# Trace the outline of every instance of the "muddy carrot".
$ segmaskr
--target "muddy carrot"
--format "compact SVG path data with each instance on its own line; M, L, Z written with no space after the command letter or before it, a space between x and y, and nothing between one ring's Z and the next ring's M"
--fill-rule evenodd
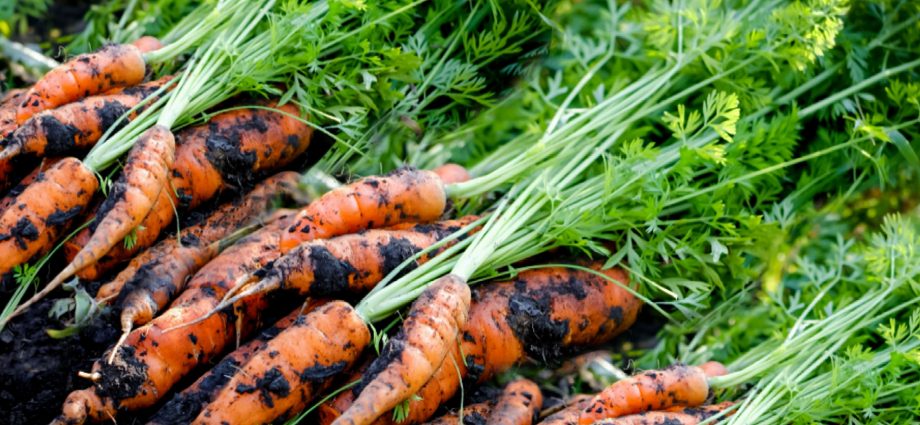
M9 272L16 267L47 251L62 232L81 211L86 207L97 188L96 176L76 158L65 158L36 175L35 180L13 199L11 207L0 212L0 276Z
M298 215L296 223L285 233L281 248L286 252L307 240L328 238L332 235L354 233L364 229L353 224L371 222L373 227L385 227L407 222L427 222L435 220L443 214L446 203L444 184L435 172L403 168L382 177L368 177L328 192L302 210Z
M612 425L696 425L718 415L734 404L731 402L725 402L720 404L707 406L695 407L678 407L669 409L666 411L651 411L643 413L613 418L606 419L595 422L595 424ZM716 420L709 423L717 423L721 420Z
M14 314L23 311L59 286L76 272L99 259L114 246L122 241L148 214L154 201L167 184L167 174L172 161L175 147L172 133L164 127L154 126L145 132L130 151L122 175L115 184L100 210L104 215L98 216L90 227L94 234L83 248L67 266L47 285L29 300L18 307Z
M177 194L176 204L180 211L192 209L213 198L223 191L245 189L258 177L290 164L301 156L310 145L313 129L297 118L301 115L296 106L290 103L279 107L276 102L266 102L263 106L279 110L259 109L243 109L226 112L211 117L207 123L181 130L176 135L177 141L176 160L171 174L173 186Z
M172 387L197 366L207 362L219 354L237 338L236 325L238 316L243 326L239 336L245 336L256 323L260 312L267 305L263 299L251 299L237 311L224 312L196 325L169 332L164 331L188 322L209 311L240 277L256 270L278 257L278 242L282 227L289 225L289 218L283 218L242 239L219 255L201 269L188 284L186 289L164 313L145 325L132 331L111 364L107 361L108 353L94 364L92 371L100 376L90 394L96 399L87 403L87 392L76 392L71 394L92 406L112 406L105 414L114 416L118 410L133 410L150 407L167 394ZM88 417L69 416L66 411L59 419L64 423L84 423Z
M197 424L257 424L270 423L286 414L301 410L332 382L330 378L350 367L356 360L370 341L370 332L364 321L349 304L341 301L333 301L302 317L267 343L266 347L247 361L215 398L192 423Z
M142 82L146 71L146 66L141 49L133 45L112 44L103 47L95 52L77 56L47 73L28 90L22 97L17 108L16 117L17 124L21 124L37 113L79 100L88 96L105 92L113 88L134 86Z
M167 77L153 82L119 90L115 93L90 97L39 113L30 118L9 135L0 153L0 170L7 168L6 164L20 157L36 157L73 155L81 150L92 147L96 141L124 115L128 121L133 118L144 109L130 110L162 87L172 77Z
M277 336L280 332L289 327L300 317L323 305L327 301L311 301L303 306L296 309L270 327L260 332L251 340L225 356L208 371L197 379L194 383L175 395L148 421L150 425L185 425L195 419L206 405L215 399L221 389L225 387L232 377L239 373L241 366L247 362L254 354L262 351L268 346L268 342Z
M542 425L576 425L581 411L591 403L593 396L584 394L580 394L572 397L563 408L545 417L539 424Z
M250 295L280 289L293 289L305 295L320 296L348 293L365 293L402 263L444 238L476 220L476 216L469 216L456 220L450 220L428 224L402 225L386 229L373 229L358 233L304 243L280 258L269 267L256 274L263 277L259 282L246 286L241 284L239 292L232 292L233 297L223 300L216 310L227 307ZM410 270L425 262L451 244L447 244L439 249L420 256L406 270Z
M221 206L202 223L185 229L180 235L180 239L168 238L141 260L145 264L133 266L119 274L114 281L99 290L106 295L121 285L127 285L128 289L121 303L120 323L122 328L122 336L112 353L117 352L117 348L135 325L147 323L180 292L184 289L186 279L209 261L223 248L230 245L253 228L242 234L233 231L246 222L256 219L269 208L273 197L281 192L291 193L296 186L299 175L292 172L286 172L275 176L263 182L241 200Z
M727 372L724 367L715 362L710 362L701 367L674 365L662 370L647 371L615 383L605 389L593 399L591 404L583 410L579 418L579 425L587 425L603 419L612 418L678 406L696 407L702 405L708 397L710 392L708 377L723 375Z
M463 417L461 421L460 414L460 410L442 416L426 423L426 425L453 425L462 424L466 425L481 424L485 424L487 419L493 410L494 403L490 402L484 402L462 407L462 411Z
M532 381L525 379L518 379L507 384L502 392L486 422L486 425L530 425L535 423L543 402L542 393L539 387Z
M14 89L4 94L3 99L0 103L0 147L5 143L3 140L6 136L17 128L16 114L19 103L28 89ZM4 172L1 168L0 172Z
M16 197L24 191L30 184L36 180L40 173L42 173L61 160L61 158L50 158L42 160L36 168L22 179L16 186L12 187L2 199L0 199L0 213L7 209L11 205L12 205Z
M372 363L362 379L356 400L334 423L356 425L369 424L420 389L434 374L448 355L452 345L456 345L458 332L465 325L470 304L469 286L460 278L449 274L430 284L412 305L408 316L398 334L387 343L380 357Z

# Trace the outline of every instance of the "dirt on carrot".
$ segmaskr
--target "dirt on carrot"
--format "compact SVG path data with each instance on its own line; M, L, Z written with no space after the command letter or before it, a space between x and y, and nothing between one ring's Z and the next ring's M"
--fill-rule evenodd
M535 423L543 403L542 392L537 384L527 379L518 379L507 384L492 410L485 425L531 425Z

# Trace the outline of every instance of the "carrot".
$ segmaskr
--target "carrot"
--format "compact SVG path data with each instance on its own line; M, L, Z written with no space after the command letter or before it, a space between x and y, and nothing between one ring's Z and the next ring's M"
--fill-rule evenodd
M270 423L288 413L301 410L332 382L329 378L350 367L368 344L370 340L370 332L364 321L350 305L341 301L333 301L304 316L267 343L266 347L247 361L215 398L192 423L197 424L255 424Z
M79 55L48 72L23 95L16 112L16 123L20 125L37 113L79 100L90 95L99 94L116 87L133 86L143 81L146 70L146 66L142 50L133 45L123 45L114 44L105 46L93 53Z
M190 423L202 410L209 403L214 400L221 389L226 387L231 378L239 372L242 365L246 363L254 354L262 351L268 346L268 342L274 338L282 331L288 328L300 317L323 305L327 301L310 301L303 306L296 309L286 316L277 321L274 325L260 332L250 341L225 356L209 370L188 387L175 395L148 421L152 425L177 425Z
M388 229L375 229L353 234L305 243L290 251L259 273L262 277L260 281L251 285L240 285L241 292L228 293L234 297L225 299L214 310L220 310L256 293L263 293L278 289L293 289L304 295L321 296L346 293L363 293L368 291L403 262L451 234L458 231L479 217L468 216L457 220L451 220L428 224L406 225ZM442 248L419 257L406 271L426 262L451 244L447 244Z
M311 127L295 117L299 116L298 108L290 103L280 106L275 102L267 102L262 106L282 111L262 109L243 109L226 112L211 117L207 123L181 130L177 135L176 160L171 174L173 186L178 195L176 204L180 211L192 209L213 198L223 191L231 189L241 190L248 186L252 180L290 164L303 154L309 146L313 131Z
M437 167L431 171L435 172L439 176L444 184L448 184L461 183L469 180L471 176L465 168L459 165L451 163L447 163Z
M484 382L529 357L541 360L553 360L562 354L606 343L633 324L636 319L641 302L619 285L628 281L621 269L609 269L602 272L607 278L573 268L551 267L523 271L512 281L486 283L473 289L469 319L461 331L460 345L451 349L450 358L444 360L432 378L417 393L423 400L410 400L408 419L400 425L419 423L430 417L441 404L455 395L460 386L459 376L473 384ZM320 424L328 424L349 407L355 398L352 390L342 393L321 408ZM594 270L601 270L601 262L587 265Z
M530 425L535 423L543 402L542 393L539 387L532 381L525 379L518 379L507 384L487 420L486 425Z
M68 265L40 292L32 300L40 299L84 267L97 261L141 223L150 211L153 204L167 184L167 174L173 160L175 148L175 142L172 134L167 128L157 125L146 131L134 145L128 155L125 167L120 178L114 185L107 199L102 205L95 221L90 225L93 235L87 243Z
M591 395L580 394L572 397L562 409L555 412L544 418L539 424L542 425L576 425L581 411L590 404L593 398Z
M485 424L487 419L493 410L494 402L482 402L463 407L462 411L463 417L461 421L460 415L460 411L449 413L426 423L428 425L450 425L465 424L469 425L478 424Z
M333 424L369 424L420 389L434 374L446 358L452 345L456 345L458 331L465 325L470 304L470 290L463 279L449 274L432 283L413 304L400 332L388 342L379 358L373 362L362 379L355 402Z
M16 120L16 114L18 105L28 89L13 89L4 94L2 101L0 101L0 144L5 143L3 140L6 136L17 128L18 124Z
M11 207L0 212L0 275L5 275L18 266L47 251L61 233L80 212L86 207L97 188L96 176L76 158L65 158L51 165L48 169L37 174L33 182L26 187L13 199Z
M498 373L508 369L527 357L545 361L556 359L568 352L599 345L609 341L633 324L642 303L621 286L629 281L621 269L614 268L600 271L605 277L585 271L562 267L549 267L523 271L512 281L490 283L477 288L473 291L474 307L462 337L465 362L469 370L468 379L474 382L483 382ZM597 272L601 270L601 263L586 265Z
M708 397L710 389L708 383L709 373L724 374L725 368L717 363L711 362L702 367L674 365L662 370L650 371L616 382L605 389L593 399L590 405L583 410L579 418L579 425L587 425L606 418L613 418L677 406L686 406L693 407L702 405Z
M263 299L251 299L240 311L221 314L194 326L185 327L182 331L166 332L165 330L188 322L210 310L238 278L260 268L278 256L277 246L282 227L289 225L289 218L281 219L240 240L202 268L187 285L187 289L175 300L167 311L147 324L133 331L119 348L114 362L99 360L94 363L92 371L100 377L90 393L78 392L70 394L86 406L107 407L103 414L114 416L117 410L134 410L152 406L182 378L199 365L207 362L219 353L238 336L235 326L237 317L243 318L239 336L246 335L257 321L258 313L267 305ZM73 416L66 409L59 419L60 423L84 423L87 419L96 420L93 416ZM78 409L71 411L76 414L87 411Z
M139 49L143 52L150 52L158 50L163 47L162 43L156 38L151 36L143 36L135 40L131 44Z
M25 190L30 184L36 180L39 174L47 170L52 166L61 160L61 158L49 158L41 161L37 167L20 181L17 185L10 189L8 193L0 201L0 213L1 213L14 203L15 198Z
M122 328L122 336L112 351L113 355L117 352L117 348L135 326L149 322L174 296L182 291L188 277L209 261L219 252L221 247L234 242L236 238L229 241L218 239L226 236L242 224L262 214L270 205L271 201L280 190L291 194L300 176L292 171L276 175L262 183L238 202L231 202L219 208L202 223L185 229L180 235L181 242L175 238L165 240L140 260L144 265L136 264L122 272L109 285L99 288L103 295L111 294L118 286L127 286L121 305L120 323Z
M36 114L23 123L8 136L7 142L0 152L0 170L13 169L6 165L20 156L37 157L71 155L94 145L108 129L115 125L120 118L170 80L171 76L152 82L125 89L120 89L115 93L90 97ZM144 109L139 108L126 116L129 121ZM9 176L0 174L0 179Z
M666 411L652 411L638 414L606 419L595 422L595 424L612 425L696 425L723 412L734 404L731 402L725 402L715 405L696 407L678 407L669 409ZM721 420L716 420L709 423L717 423Z
M355 233L364 227L355 227L354 223L373 223L370 227L384 227L406 222L427 222L435 220L444 212L446 201L444 184L434 172L403 168L382 177L368 177L326 193L320 198L301 210L294 225L289 228L282 241L282 251L287 252L303 242L314 239L324 239L333 235Z

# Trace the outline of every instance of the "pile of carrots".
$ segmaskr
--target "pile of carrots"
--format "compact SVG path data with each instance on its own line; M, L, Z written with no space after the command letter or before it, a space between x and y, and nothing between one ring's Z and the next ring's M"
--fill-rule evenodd
M577 397L559 411L544 410L542 389L527 379L514 380L493 400L444 413L443 406L464 391L486 383L528 359L547 363L572 353L608 343L635 323L642 304L625 272L590 260L568 260L579 267L529 268L510 279L471 285L449 274L429 286L407 311L400 329L380 349L381 334L347 300L367 293L391 273L404 273L432 259L480 229L477 216L458 216L448 200L448 186L471 178L464 168L450 163L432 170L402 168L385 175L366 177L330 191L311 202L298 204L300 174L286 170L306 155L313 132L296 106L271 100L211 116L206 122L174 132L155 125L136 142L111 184L81 162L80 156L107 132L136 116L148 101L170 89L170 76L149 82L142 53L160 44L146 37L133 45L111 45L63 64L29 88L9 94L0 106L2 141L0 148L0 271L5 285L12 285L17 273L61 244L66 264L57 277L14 311L20 315L72 276L105 282L94 296L99 304L118 311L122 335L82 376L88 387L69 394L54 424L110 422L126 412L153 409L152 424L260 424L292 419L313 405L315 421L340 425L445 423L530 424L691 424L730 413L731 403L714 404L707 379L727 373L722 365L673 366L620 381L593 397ZM269 327L262 323L280 305L278 293L303 303ZM174 221L185 219L178 231L170 233ZM294 210L276 207L282 197Z

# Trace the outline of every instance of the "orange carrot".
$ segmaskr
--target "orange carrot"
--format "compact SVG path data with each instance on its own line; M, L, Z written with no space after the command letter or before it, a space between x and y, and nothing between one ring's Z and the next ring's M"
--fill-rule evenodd
M151 36L142 36L130 44L132 44L143 52L150 52L158 50L163 47L162 43L156 38Z
M432 170L434 172L439 176L444 184L448 184L461 183L469 180L470 176L467 170L463 167L459 165L451 163L449 163L439 166Z
M213 198L220 193L229 189L242 190L256 178L290 164L301 156L309 146L313 131L311 127L295 117L300 116L298 108L290 103L280 107L276 102L265 102L263 106L280 110L254 109L239 109L212 116L207 123L181 130L177 135L176 160L171 174L173 186L178 195L176 202L180 211L192 209Z
M0 147L5 143L3 139L10 133L16 129L18 125L16 117L18 106L28 89L15 89L5 93L1 102L0 100ZM4 172L1 168L0 172Z
M488 418L486 425L530 425L535 423L543 402L542 393L539 387L532 381L525 379L518 379L507 384Z
M656 410L666 409L675 406L684 406L693 407L702 405L709 396L708 372L722 374L726 369L718 363L711 362L702 367L674 365L662 370L650 371L619 381L606 388L592 400L591 404L583 410L579 418L579 425L588 425L600 420Z
M48 72L23 95L16 112L16 122L20 125L39 112L73 102L88 96L102 93L113 88L133 86L142 82L146 71L146 65L143 56L143 51L134 45L118 45L114 44L105 46L93 53L79 55Z
M290 216L279 220L240 240L202 268L188 284L186 289L163 314L131 333L110 364L105 358L94 363L93 370L100 377L91 391L78 391L70 394L81 404L94 409L65 410L59 418L60 423L80 424L88 420L97 420L95 416L80 416L79 413L94 412L96 408L106 407L102 414L114 416L118 410L135 410L152 406L164 396L181 379L198 366L218 355L239 336L245 336L256 323L260 312L267 305L263 299L250 299L239 311L222 313L196 325L170 332L165 330L184 324L209 311L240 277L249 274L277 258L281 228L290 224ZM237 316L243 326L238 336L236 331Z
M582 394L571 397L563 408L551 414L538 423L541 425L576 425L581 411L591 403L593 397L589 395Z
M355 402L333 424L365 425L369 424L419 390L434 374L446 358L452 345L456 345L458 332L465 325L470 304L470 289L462 278L449 274L432 283L413 304L400 332L388 342L379 358L373 362L362 379Z
M305 243L281 257L268 268L258 273L263 279L251 285L240 285L241 292L228 294L234 296L222 301L215 310L220 310L256 293L263 293L279 289L293 289L305 295L317 296L338 295L346 292L355 293L366 293L403 262L451 234L458 231L479 217L468 216L457 220L450 220L428 224L403 225L388 229L373 229L358 233ZM451 244L447 244L443 247L419 257L405 271L409 270L429 260Z
M372 223L369 227L384 227L407 222L427 222L435 220L444 212L446 197L443 183L435 172L403 168L382 177L369 177L331 191L301 210L294 225L286 232L282 241L282 251L287 252L303 242L314 239L324 239L333 235L354 233L367 227L355 227L354 223Z
M8 193L0 201L0 213L1 213L14 203L15 198L25 190L30 184L36 180L40 173L42 173L61 160L61 158L49 158L41 161L39 165L30 173L23 178L17 185L10 189Z
M464 406L462 410L463 418L460 418L460 411L449 413L426 423L428 425L449 425L466 424L470 425L477 424L485 424L486 420L493 411L494 402L483 402L467 406Z
M20 265L47 251L62 232L86 206L97 188L96 176L76 158L64 158L36 176L34 181L15 197L11 207L0 212L0 276L8 273L16 266Z
M247 361L195 420L192 424L257 424L270 423L285 415L302 410L309 402L332 382L330 378L350 367L370 341L370 332L364 321L350 305L341 301L333 301L302 317L267 343L266 347Z
M174 158L175 142L172 134L167 128L157 125L146 131L135 144L129 153L121 177L114 185L91 228L93 235L83 248L65 268L40 292L32 300L37 300L58 286L75 273L88 265L98 261L101 257L139 225L148 214L161 191L167 187L167 174Z
M236 241L218 239L229 235L234 229L260 215L269 207L272 200L279 192L291 193L296 186L299 175L291 171L274 176L262 183L238 202L231 202L219 208L202 223L186 228L180 235L181 241L174 238L166 239L140 260L144 265L136 264L122 272L109 284L99 289L104 295L113 292L118 286L127 285L129 289L125 293L121 306L120 322L122 329L122 336L112 353L117 352L117 347L131 331L134 325L147 323L183 289L187 278L209 261L225 246Z
M240 372L241 366L257 353L262 351L268 346L268 342L274 338L282 331L288 328L299 318L327 302L323 301L310 301L279 320L272 326L260 332L250 341L228 354L192 384L179 393L173 396L148 422L152 425L180 425L190 423L202 410L206 405L215 399L221 389L226 387L231 378Z
M434 376L416 393L422 400L410 399L408 419L399 425L417 424L429 418L440 405L455 395L461 385L459 376L474 384L484 382L529 357L540 360L553 360L562 354L606 343L632 325L636 319L641 302L620 286L628 281L621 269L609 269L602 272L606 277L572 268L552 267L523 271L512 281L487 283L473 288L469 319L461 334L461 344L455 345ZM329 424L354 402L353 390L342 393L321 408L320 424ZM601 270L602 263L586 265L595 270ZM388 415L384 415L374 424L383 424ZM577 411L572 423L577 420Z
M9 135L5 145L0 152L0 170L13 169L6 165L20 157L36 157L72 155L84 149L92 147L108 129L115 125L120 118L169 81L172 77L166 77L153 82L125 89L120 89L115 93L90 97L36 114L23 123ZM126 116L129 121L144 109L140 107ZM0 174L0 180L8 175Z
M595 424L612 425L696 425L717 415L723 412L734 404L731 402L725 402L715 405L696 407L678 407L669 409L666 411L651 411L643 413L613 418L606 419L595 422ZM721 420L716 420L709 423L717 423Z

